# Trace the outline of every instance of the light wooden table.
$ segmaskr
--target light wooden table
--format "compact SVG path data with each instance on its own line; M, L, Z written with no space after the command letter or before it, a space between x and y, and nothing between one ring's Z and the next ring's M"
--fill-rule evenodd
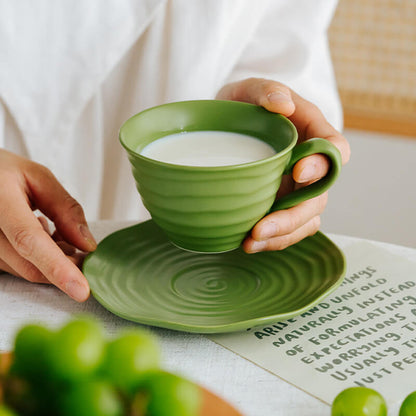
M164 368L190 378L230 402L246 416L322 416L331 414L329 406L228 350L216 344L203 335L186 333L158 328L150 328L159 338L164 360ZM46 324L53 328L59 326L75 314L88 313L94 315L101 320L109 334L113 334L122 328L136 325L115 316L106 310L92 298L82 304L78 304L54 287L33 284L6 274L0 274L0 350L6 351L12 348L14 335L21 326L30 322L36 322ZM90 226L98 240L115 230L130 225L126 223L100 222ZM416 250L382 243L376 243L394 253L416 261ZM335 235L328 236L342 249L359 239Z

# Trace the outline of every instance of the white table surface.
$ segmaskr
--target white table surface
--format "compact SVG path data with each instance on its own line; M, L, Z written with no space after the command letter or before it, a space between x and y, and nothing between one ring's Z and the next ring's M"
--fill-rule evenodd
M234 353L216 344L203 335L186 333L158 328L150 328L158 337L162 350L165 369L181 374L197 382L227 400L247 416L322 416L331 414L329 406ZM30 322L37 322L56 327L69 319L73 314L88 313L94 315L102 321L109 334L113 334L123 327L137 325L121 319L107 311L92 298L82 304L78 304L52 286L32 284L7 274L0 274L0 350L11 350L14 335L21 326ZM94 234L98 240L102 239L105 235L131 224L117 222L99 222L91 225ZM401 255L410 260L416 261L416 250L400 246L377 242L373 242L397 255ZM342 249L360 239L330 234L328 236Z

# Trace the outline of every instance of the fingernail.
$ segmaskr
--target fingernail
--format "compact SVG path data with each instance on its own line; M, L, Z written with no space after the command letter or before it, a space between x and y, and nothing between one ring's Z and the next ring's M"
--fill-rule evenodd
M261 251L265 249L267 245L267 242L265 241L256 241L254 240L250 247L247 251L250 253L255 253Z
M305 182L315 179L316 171L315 166L310 164L307 164L300 173L298 178L298 182L302 183Z
M76 280L72 280L68 282L67 282L65 286L65 291L70 297L79 302L82 302L86 300L89 296L89 288L84 285L78 281Z
M83 224L81 224L79 228L82 235L89 245L91 250L95 250L97 246L97 244L93 236L87 226Z
M272 92L267 95L268 101L272 103L284 103L292 101L290 96L280 91L275 91L277 92Z
M278 231L278 227L276 223L272 222L265 222L267 223L263 224L259 231L259 236L260 240L265 240L269 238L274 237L277 235Z

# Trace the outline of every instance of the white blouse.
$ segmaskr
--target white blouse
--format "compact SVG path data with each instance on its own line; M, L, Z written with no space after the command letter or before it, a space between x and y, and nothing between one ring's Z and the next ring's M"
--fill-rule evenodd
M127 118L148 107L171 101L213 98L224 83L254 76L269 78L285 83L307 99L318 105L332 124L341 129L341 111L329 54L326 32L336 5L336 0L91 0L84 1L22 0L16 1L0 0L0 146L48 166L65 187L83 206L89 220L104 219L136 220L148 217L134 185L126 155L118 140L118 129Z

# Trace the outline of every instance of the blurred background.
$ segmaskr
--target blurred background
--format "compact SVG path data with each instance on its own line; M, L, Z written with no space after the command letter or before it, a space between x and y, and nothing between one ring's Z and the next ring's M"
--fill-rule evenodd
M351 145L352 155L350 162L345 166L338 182L331 190L328 207L322 218L322 231L348 235L416 247L416 0L340 0L338 7L329 31L330 45L337 80L344 111L344 133Z

